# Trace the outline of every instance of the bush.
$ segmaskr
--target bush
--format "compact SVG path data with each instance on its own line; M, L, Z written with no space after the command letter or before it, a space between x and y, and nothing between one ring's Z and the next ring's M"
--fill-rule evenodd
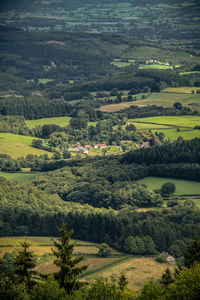
M167 261L166 257L161 254L159 254L155 259L157 262L162 263L167 263Z

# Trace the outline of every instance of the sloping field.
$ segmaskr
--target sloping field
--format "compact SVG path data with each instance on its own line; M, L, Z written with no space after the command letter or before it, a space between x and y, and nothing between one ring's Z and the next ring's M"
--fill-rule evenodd
M45 124L55 124L60 126L61 127L67 126L68 125L71 118L66 116L67 117L59 117L45 118L34 120L26 120L26 124L29 128L33 128L40 125L41 126Z
M0 133L0 154L5 154L9 155L13 158L17 158L22 156L26 157L25 156L29 154L38 155L48 154L48 156L52 157L52 153L49 152L44 150L34 148L30 146L31 142L34 138L25 136L18 135L7 133Z
M191 94L193 90L196 94L196 91L200 88L198 87L174 87L176 88L172 87L168 87L170 88L166 88L162 90L162 93L180 93L187 94Z
M144 283L152 277L156 279L160 278L163 272L169 266L166 264L161 264L156 262L153 258L141 257L134 257L130 255L125 255L114 250L112 250L112 256L107 258L96 257L95 255L98 249L95 243L91 243L82 241L78 241L74 251L78 254L84 254L85 258L80 264L88 265L88 268L81 277L84 280L91 280L100 277L118 277L123 270L126 274L129 282L128 286L137 290L141 288ZM5 252L9 252L16 251L20 242L25 240L25 239L31 243L30 250L34 252L38 257L38 263L37 270L43 273L50 273L56 271L56 267L53 262L54 257L51 250L53 244L51 239L47 237L0 237L0 257L2 257ZM174 267L170 265L170 269L174 270Z
M160 189L163 183L169 182L173 182L176 186L176 189L175 194L178 195L200 195L200 182L185 180L176 179L172 178L157 177L149 176L151 177L146 177L137 181L138 183L142 184L146 184L148 188L152 190L156 189Z
M180 135L183 139L188 140L196 138L200 138L200 130L188 130L180 129L180 131L177 131L177 129L158 129L156 130L152 130L153 133L158 132L163 132L165 136L165 140L166 140L170 139L171 141L176 140Z
M196 115L195 116L191 116L185 115L187 116L161 116L144 118L130 119L129 122L133 122L134 124L134 120L136 122L147 123L155 125L155 124L162 125L171 125L175 127L182 127L189 128L193 129L195 125L200 125L200 116Z
M194 88L190 87L190 93L176 92L170 93L168 92L152 93L145 99L135 101L133 105L156 105L166 107L173 107L174 102L179 102L183 105L189 105L190 108L200 109L200 95L198 94L192 94L191 91Z
M198 94L192 94L191 91L192 90L196 88L190 87L188 88L170 88L166 89L159 93L151 93L147 95L145 99L142 99L141 94L134 95L133 97L136 96L138 100L130 102L126 102L115 104L110 104L101 106L100 109L103 112L115 112L128 108L133 105L136 106L143 106L156 105L166 107L173 107L174 102L180 102L183 106L188 106L192 109L196 109L196 110L200 111L200 95Z
M22 183L32 179L38 174L36 173L32 173L34 172L28 173L22 173L18 172L14 173L6 172L0 172L0 176L1 176L7 179L7 180L16 181L20 183Z

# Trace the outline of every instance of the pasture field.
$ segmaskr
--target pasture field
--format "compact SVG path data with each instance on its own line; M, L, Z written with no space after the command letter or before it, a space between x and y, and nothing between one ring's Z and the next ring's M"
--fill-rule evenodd
M98 250L97 244L83 241L77 241L77 245L75 248L75 253L79 254L83 254L85 258L81 264L88 265L88 269L79 277L83 280L89 281L99 277L105 277L114 278L119 276L122 271L126 273L129 282L128 284L129 288L134 288L135 290L139 290L145 282L152 278L157 279L161 277L167 267L173 270L175 266L170 266L166 264L161 264L157 262L151 257L136 257L118 252L112 249L111 256L107 258L102 258L95 256ZM36 269L43 273L50 273L56 271L56 267L53 263L54 257L51 250L53 244L51 238L47 237L0 237L0 258L7 252L17 251L20 241L26 240L31 243L30 251L34 251L38 258L38 264Z
M0 154L5 154L9 155L13 158L17 158L22 156L26 157L29 154L37 155L39 156L47 153L50 158L52 155L52 153L41 149L37 149L30 146L26 144L19 142L0 137Z
M16 181L20 183L22 183L32 179L38 174L36 173L32 173L34 172L28 173L15 172L17 173L1 172L0 170L0 176L6 178L7 180Z
M188 94L192 94L192 90L193 91L196 93L196 91L200 88L196 87L169 87L164 89L160 92L165 93L175 93Z
M37 126L41 126L45 124L55 124L60 126L61 127L67 126L68 125L71 118L66 116L64 117L59 117L45 118L34 120L26 120L26 124L29 128L33 128Z
M188 140L196 138L200 138L200 130L188 130L180 129L180 131L177 131L177 129L158 129L156 130L152 130L153 133L158 132L163 132L165 136L165 140L166 140L170 139L171 141L175 140L180 136L184 138L182 139Z
M146 184L148 188L152 190L156 189L160 189L163 183L169 182L173 182L176 186L175 196L176 195L200 195L200 182L195 181L183 180L171 178L157 177L150 176L139 180L137 182L141 184Z
M31 145L33 139L39 139L35 137L33 137L20 135L16 134L8 133L0 133L0 138L15 142L21 143L27 145Z
M160 125L170 125L176 127L180 127L189 128L193 129L195 125L200 125L200 116L196 115L192 116L188 115L183 115L185 116L160 116L143 118L131 119L129 119L129 122L134 123L134 121L144 123L149 123L153 125L157 124Z
M182 105L187 106L198 111L200 111L200 95L195 93L193 94L192 95L191 90L192 90L196 91L196 89L192 87L187 87L183 88L170 88L166 89L159 93L149 93L151 94L143 93L133 95L133 97L137 97L136 101L129 102L125 102L114 104L109 104L101 106L100 109L103 112L116 112L130 107L131 106L143 106L156 105L166 107L173 107L174 102L180 102ZM147 97L144 99L142 99L142 95L144 95ZM126 93L127 95L127 90Z
M128 279L128 287L130 288L134 288L137 292L137 290L141 289L145 282L146 282L152 278L157 279L161 278L162 274L163 274L167 267L172 271L174 270L174 266L170 266L167 264L163 264L156 262L153 258L143 257L133 257L123 261L119 264L112 266L108 269L102 270L101 274L100 275L104 277L109 277L111 276L118 277L122 271L124 271Z
M140 66L139 64L139 69L157 69L161 70L160 69L164 70L169 69L173 69L173 66L160 64L141 64Z
M175 92L171 93L167 92L162 92L158 93L152 93L145 99L138 100L134 102L134 105L146 105L144 106L152 105L156 105L166 107L173 107L174 102L180 102L183 106L188 106L192 109L193 108L197 110L200 110L200 96L199 94L185 93ZM190 88L191 91L194 88Z

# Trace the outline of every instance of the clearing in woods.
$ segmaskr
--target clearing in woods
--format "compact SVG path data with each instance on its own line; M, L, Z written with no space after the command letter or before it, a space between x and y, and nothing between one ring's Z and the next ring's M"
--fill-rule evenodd
M165 270L170 265L166 264L161 264L157 262L151 257L136 257L118 252L112 249L111 256L106 258L103 258L96 256L98 251L97 244L83 241L77 241L77 245L75 248L75 254L83 254L85 258L82 264L87 264L88 268L81 277L82 280L91 280L98 277L118 277L122 271L125 271L129 281L128 286L137 290L138 290L142 287L144 283L152 278L159 279ZM9 252L16 251L19 245L20 241L26 240L31 243L30 251L34 251L38 258L38 263L37 268L40 272L49 273L56 271L56 268L53 262L54 257L51 250L53 244L51 239L47 237L0 237L0 258L3 257L4 253ZM170 266L170 270L174 270L174 266Z

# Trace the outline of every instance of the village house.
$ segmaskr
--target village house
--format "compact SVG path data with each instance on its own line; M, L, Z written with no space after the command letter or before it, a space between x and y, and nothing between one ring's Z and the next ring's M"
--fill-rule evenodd
M107 147L107 145L105 144L94 144L93 147L96 148L102 149Z

